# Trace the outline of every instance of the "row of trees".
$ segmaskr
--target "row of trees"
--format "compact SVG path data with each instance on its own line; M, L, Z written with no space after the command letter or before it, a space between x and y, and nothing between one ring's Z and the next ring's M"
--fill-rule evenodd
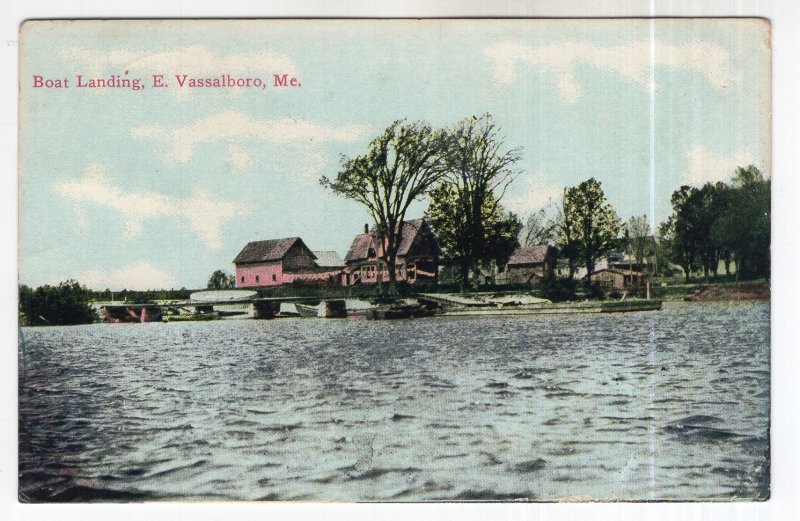
M671 195L673 213L659 228L659 243L668 260L682 267L686 281L693 270L701 270L706 280L711 273L716 278L720 264L724 265L726 275L731 276L731 264L735 264L737 277L746 278L770 277L770 194L771 184L755 166L751 165L745 168L737 167L731 185L721 182L707 183L701 188L682 186Z
M520 148L508 148L490 114L463 119L450 128L434 129L424 122L396 121L370 143L365 154L354 157L343 156L336 178L321 177L320 184L337 194L362 204L370 213L383 244L382 259L388 271L390 287L394 287L396 260L407 212L414 200L429 199L425 217L438 237L444 264L457 266L463 284L482 267L492 265L503 266L514 249L520 245L553 244L567 260L571 277L580 265L592 274L597 260L622 246L637 264L653 263L658 271L674 262L683 268L687 279L691 271L701 266L705 273L716 273L720 259L728 272L733 261L739 275L749 277L769 274L769 183L755 167L738 168L733 184L708 184L700 189L683 186L672 195L673 215L660 226L656 242L645 216L635 216L623 223L603 193L601 183L592 178L565 190L560 200L528 217L526 224L500 204L506 189L519 173L515 166L520 159Z
M381 258L388 271L390 292L394 290L396 260L407 212L412 202L428 197L431 203L425 216L437 235L445 262L459 265L463 281L483 263L492 262L503 263L518 244L517 236L522 227L519 217L501 207L500 201L506 188L519 172L513 168L520 158L520 149L508 149L490 115L466 118L450 128L434 129L424 122L396 121L370 143L366 153L352 158L343 156L340 170L334 179L322 177L320 183L335 193L364 205L373 219L380 239L384 245Z
M652 274L669 274L673 263L680 266L687 283L692 273L700 270L706 279L717 276L721 265L729 278L735 265L737 278L770 277L770 181L753 165L737 168L731 183L707 183L701 188L682 186L671 195L673 212L658 228L657 235L653 236L646 216L633 216L623 224L603 195L599 182L591 179L565 191L560 200L530 215L520 235L522 245L551 244L559 248L561 256L567 259L571 277L578 265L583 265L590 274L596 260L612 251L625 251L629 260L641 266L650 265Z

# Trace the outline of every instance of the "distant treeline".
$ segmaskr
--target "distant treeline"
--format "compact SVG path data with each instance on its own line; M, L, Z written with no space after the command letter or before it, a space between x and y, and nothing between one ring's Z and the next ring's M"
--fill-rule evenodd
M682 268L687 282L692 271L701 270L707 279L710 273L717 277L718 266L722 263L727 275L731 275L731 265L735 264L737 277L741 279L770 278L770 194L771 184L756 167L751 165L746 168L737 168L732 183L707 183L701 188L683 186L674 192L671 199L674 213L659 228L659 242L669 260Z
M55 285L44 285L34 289L26 285L19 285L18 309L20 324L25 326L48 325L72 325L93 323L98 317L92 303L100 301L119 301L131 303L147 303L158 300L187 300L193 291L185 288L164 290L137 291L124 289L120 291L93 291L83 286L76 280L68 280Z
M90 303L92 299L91 292L74 280L67 280L55 286L45 285L33 289L25 285L19 286L19 309L21 325L64 325L85 324L93 322L96 318L96 314Z
M557 247L560 257L568 262L570 278L579 265L591 272L597 260L608 255L623 255L626 261L645 269L652 276L670 276L678 265L687 283L693 273L700 273L707 281L711 275L716 279L721 265L728 279L750 280L770 277L770 181L753 165L737 168L731 182L706 183L702 188L682 186L671 195L673 212L653 236L646 216L634 216L622 223L603 193L598 182L592 178L572 188L565 188L563 198L530 215L520 235L521 245L550 244Z
M187 300L192 292L199 291L183 288L180 289L146 290L132 290L124 289L117 291L112 291L108 289L101 291L96 291L88 290L93 301L116 301L142 303L159 300Z

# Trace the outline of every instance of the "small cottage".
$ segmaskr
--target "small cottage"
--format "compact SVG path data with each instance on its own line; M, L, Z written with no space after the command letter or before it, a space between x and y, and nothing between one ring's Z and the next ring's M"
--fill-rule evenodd
M396 280L409 283L428 282L436 282L438 275L438 262L441 251L433 232L423 219L404 221L402 229L402 235L396 261ZM380 259L384 251L384 239L380 238L375 228L370 229L365 224L365 231L355 237L344 260L346 266L342 281L343 285L375 284L389 281L388 272Z
M644 287L647 281L646 273L640 271L628 269L606 268L594 272L587 277L592 284L605 291L637 291Z
M518 248L512 254L507 262L505 270L501 279L502 283L511 284L529 284L552 279L554 275L556 263L556 249L549 245L539 245L535 246Z
M305 244L299 236L280 239L275 239L249 242L233 261L236 273L236 287L241 288L273 286L298 282L314 282L319 283L338 278L341 271L341 267L320 266L317 262L318 258Z

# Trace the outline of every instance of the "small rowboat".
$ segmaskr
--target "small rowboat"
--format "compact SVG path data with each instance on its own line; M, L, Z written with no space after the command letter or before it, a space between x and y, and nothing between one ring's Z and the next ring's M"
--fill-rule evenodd
M313 306L299 303L295 303L295 307L300 317L305 318L319 318L325 316L320 313L320 305Z

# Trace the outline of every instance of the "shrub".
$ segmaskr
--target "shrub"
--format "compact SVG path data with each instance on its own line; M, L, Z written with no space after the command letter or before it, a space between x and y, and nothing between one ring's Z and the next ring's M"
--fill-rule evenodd
M46 285L32 289L24 285L19 287L19 311L25 324L30 325L70 325L91 323L96 319L96 313L90 304L91 292L74 280L69 280L60 283L56 286Z

